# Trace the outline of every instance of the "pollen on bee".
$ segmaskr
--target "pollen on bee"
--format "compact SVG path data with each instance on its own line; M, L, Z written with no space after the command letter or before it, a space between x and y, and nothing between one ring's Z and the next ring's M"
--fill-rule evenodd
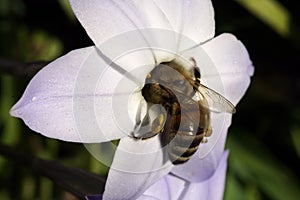
M202 143L207 143L208 141L208 139L204 137L201 142Z
M152 126L152 131L155 133L159 133L163 131L164 123L165 119L163 114L159 114L159 116L153 121Z

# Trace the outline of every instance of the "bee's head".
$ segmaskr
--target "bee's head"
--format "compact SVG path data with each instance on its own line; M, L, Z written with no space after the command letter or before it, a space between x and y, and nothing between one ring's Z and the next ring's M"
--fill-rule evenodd
M193 93L194 89L194 83L200 75L199 71L198 71L195 67L191 66L187 67L182 65L186 63L180 62L176 62L179 60L177 59L176 59L170 62L165 62L161 63L154 68L147 76L145 84L153 83L158 84L164 87L165 88L167 88L175 94L181 94L189 95ZM189 62L189 64L192 63L193 62Z

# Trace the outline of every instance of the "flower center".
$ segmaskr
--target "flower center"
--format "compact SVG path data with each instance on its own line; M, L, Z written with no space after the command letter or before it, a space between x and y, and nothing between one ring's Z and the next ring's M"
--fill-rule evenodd
M203 140L204 136L211 133L209 116L210 112L206 107L201 105L203 102L193 99L200 83L200 75L195 66L188 68L184 65L176 60L170 62L162 63L157 66L147 75L145 84L142 90L142 94L148 105L160 105L166 110L165 115L158 114L156 118L150 122L152 126L152 134L155 135L161 132L161 138L162 146L166 146L169 157L173 164L178 164L186 162L196 152L201 141ZM164 121L164 125L160 123Z
M195 92L193 84L198 76L199 74L195 67L187 67L189 63L179 62L179 59L174 59L173 61L161 63L154 68L147 76L145 80L145 84L141 91L142 95L147 103L147 113L143 119L137 120L132 136L135 138L139 138L144 139L152 137L159 133L163 131L164 127L167 117L168 113L174 115L180 113L180 104L185 101L187 102L190 101ZM137 116L141 115L139 110Z

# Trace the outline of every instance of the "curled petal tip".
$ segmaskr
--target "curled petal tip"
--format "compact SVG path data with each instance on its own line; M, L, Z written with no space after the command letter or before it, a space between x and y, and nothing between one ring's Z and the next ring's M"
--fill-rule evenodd
M18 103L16 104L10 109L9 113L12 117L16 117L20 118L22 113L19 108Z
M254 66L252 64L248 66L247 71L249 76L253 76L254 72Z

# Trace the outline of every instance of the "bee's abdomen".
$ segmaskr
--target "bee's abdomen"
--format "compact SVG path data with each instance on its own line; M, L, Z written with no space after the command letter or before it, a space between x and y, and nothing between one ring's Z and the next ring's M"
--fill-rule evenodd
M166 149L169 158L173 164L179 164L184 163L190 159L193 154L197 151L200 144L204 137L210 131L210 112L206 107L202 105L204 102L197 102L192 100L191 94L185 96L180 93L176 94L172 90L157 83L147 83L142 90L142 94L146 101L155 104L160 104L166 109L167 114L165 123L161 133L161 138L162 146ZM178 95L181 98L177 98Z
M179 164L184 163L190 159L193 154L197 151L200 144L204 137L205 133L206 132L202 129L195 134L197 135L192 135L191 136L189 132L178 131L175 137L169 142L168 147L168 155L173 164Z
M196 153L201 142L205 136L210 130L209 116L210 112L202 107L198 103L195 102L187 104L183 104L180 106L174 106L177 104L174 104L169 111L169 116L166 125L166 130L168 130L168 134L163 134L164 144L167 145L167 150L169 158L173 164L179 164L184 163L190 159L192 155ZM173 112L178 109L180 109L180 112Z

